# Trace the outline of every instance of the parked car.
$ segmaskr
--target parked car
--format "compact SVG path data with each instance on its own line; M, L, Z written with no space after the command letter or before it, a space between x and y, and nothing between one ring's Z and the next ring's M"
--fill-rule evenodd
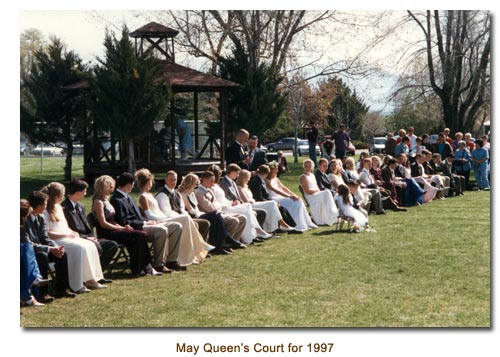
M295 139L294 137L287 137L273 143L266 144L268 151L272 152L280 150L292 150L294 149ZM298 141L303 141L304 139L297 138Z
M28 155L29 153L29 146L27 142L20 142L20 155Z
M34 148L33 153L35 155L42 155L55 156L62 156L64 150L51 144L39 144Z
M308 155L309 153L309 144L307 140L299 140L298 143L297 149L298 155L302 156L303 155ZM317 155L321 155L321 151L319 146L317 144L316 147L316 151Z
M387 140L386 137L373 137L370 142L370 144L369 151L370 155L379 154L384 154L385 152L385 145Z

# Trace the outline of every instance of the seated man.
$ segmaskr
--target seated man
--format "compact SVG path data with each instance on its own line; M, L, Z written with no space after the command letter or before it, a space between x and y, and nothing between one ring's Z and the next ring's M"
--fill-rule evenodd
M160 210L169 218L178 216L182 214L189 215L189 213L185 210L185 206L180 194L176 188L178 174L174 171L168 171L165 180L165 184L155 197L158 203ZM208 238L210 230L210 223L208 220L200 218L192 218L198 230L206 242Z
M221 205L216 200L215 195L211 189L214 185L215 181L215 176L213 172L207 171L200 174L200 184L195 191L195 196L198 202L199 210L206 213L215 212L221 212L223 219L230 237L226 238L230 245L230 248L238 248L244 246L240 243L243 232L245 229L247 221L244 215L222 212Z
M134 199L129 195L133 188L134 184L134 176L127 172L125 172L117 178L117 187L115 191L112 195L110 201L115 210L115 221L122 226L129 225L134 229L147 231L148 239L153 244L154 250L153 266L156 271L168 273L172 270L186 270L186 268L179 265L177 261L179 250L179 241L182 230L182 225L173 221L168 229L163 225L156 225L155 220L145 220L142 215Z
M85 208L81 203L81 202L87 193L88 185L84 180L74 179L69 184L67 188L67 193L68 197L61 203L69 227L74 231L78 232L81 238L90 240L95 244L100 256L100 261L102 269L105 270L114 256L118 249L118 244L114 241L95 237L93 229L90 226L86 217ZM110 283L112 279L103 279L98 283Z
M47 204L48 196L42 192L34 191L28 196L27 200L32 209L31 213L26 221L26 231L29 241L31 241L35 250L36 258L41 275L44 279L48 279L48 266L49 262L54 262L56 274L54 292L55 297L75 297L76 295L69 289L69 281L67 259L63 246L58 246L53 240L49 239L43 213ZM43 303L53 302L54 298L48 294L47 287L42 287L36 299Z
M240 203L244 203L240 196L235 181L237 178L241 169L238 165L234 164L230 164L227 168L227 172L225 176L221 179L219 185L224 191L226 199L230 201L237 201ZM252 207L257 216L257 220L260 226L263 226L264 222L266 218L266 212L264 209Z
M326 172L327 172L329 163L328 159L324 158L321 158L318 163L318 167L314 174L316 179L317 184L319 189L323 191L323 190L327 190L331 192L333 198L335 195L336 191L329 179Z

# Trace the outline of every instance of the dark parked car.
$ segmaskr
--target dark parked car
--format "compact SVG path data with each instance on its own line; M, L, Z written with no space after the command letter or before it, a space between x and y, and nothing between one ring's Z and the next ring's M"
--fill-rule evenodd
M266 144L268 151L272 152L280 150L293 150L294 148L295 142L295 138L293 137L287 137L273 143ZM299 138L297 139L300 143L300 141L305 140Z

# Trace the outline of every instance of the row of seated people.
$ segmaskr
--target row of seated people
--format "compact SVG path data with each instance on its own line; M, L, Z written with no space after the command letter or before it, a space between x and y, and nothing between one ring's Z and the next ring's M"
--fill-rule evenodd
M394 152L395 158L401 154L405 154L413 161L417 154L427 155L438 154L443 158L449 159L452 165L452 169L455 173L465 177L466 181L466 186L468 190L472 189L469 180L471 170L473 169L478 190L489 190L489 180L488 176L489 168L489 143L486 136L480 139L474 141L470 140L470 133L466 133L466 140L462 140L462 133L456 133L456 140L452 140L443 133L439 133L436 142L431 145L423 142L422 138L416 137L414 144L409 136L403 136L400 143L396 145Z
M65 199L65 186L56 182L51 183L39 191L32 192L26 200L21 200L21 243L32 247L37 265L36 275L22 274L21 285L21 301L23 305L43 305L54 300L44 285L35 289L36 298L32 293L33 283L45 285L48 276L48 262L54 262L56 272L55 297L74 297L75 293L84 293L94 289L103 289L110 280L104 278L103 273L118 249L118 244L123 244L129 253L131 273L135 276L148 275L160 275L177 270L184 271L189 264L199 264L210 254L231 254L232 249L242 249L255 242L259 243L270 238L272 234L263 229L261 224L270 232L277 230L293 231L302 227L291 227L284 219L295 225L288 212L279 208L275 201L258 205L247 190L244 203L230 176L236 177L231 172L217 184L221 170L216 166L202 174L200 179L194 174L185 175L177 191L177 174L173 171L168 172L165 179L165 185L155 197L150 193L155 177L146 169L138 170L135 175L124 173L116 180L106 175L96 178L91 213L87 216L81 202L87 192L88 184L82 180L73 180L68 186L68 195ZM130 195L136 181L140 185L139 206ZM88 218L97 230L96 238ZM148 242L153 245L153 257L150 252ZM29 271L24 265L22 271Z

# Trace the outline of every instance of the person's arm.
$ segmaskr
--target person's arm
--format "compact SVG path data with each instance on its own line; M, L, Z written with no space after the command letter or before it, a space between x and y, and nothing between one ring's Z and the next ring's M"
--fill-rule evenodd
M96 218L101 228L113 231L123 230L128 229L133 229L129 226L122 226L118 224L112 222L108 222L105 217L104 208L104 204L103 202L99 200L95 200L93 206L93 211Z
M150 207L149 203L147 199L143 194L139 198L139 204L147 219L150 220L159 221L163 219L165 217L161 217L152 213Z

